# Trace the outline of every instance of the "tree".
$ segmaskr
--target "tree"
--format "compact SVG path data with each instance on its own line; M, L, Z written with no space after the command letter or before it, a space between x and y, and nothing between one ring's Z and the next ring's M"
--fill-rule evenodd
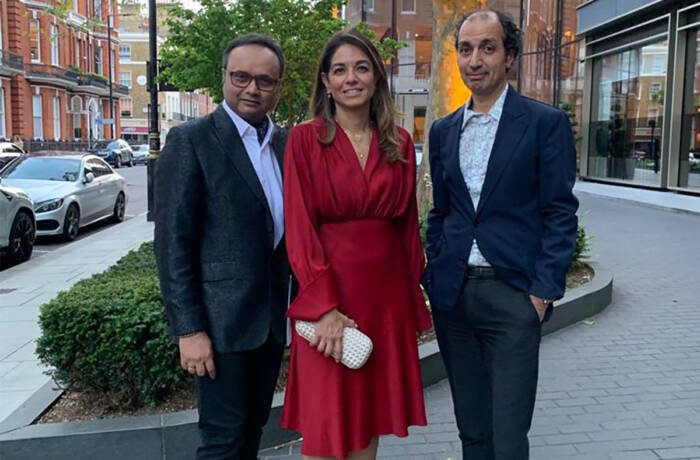
M312 91L318 58L326 42L332 34L342 29L345 24L343 20L333 17L334 7L343 2L336 0L318 0L311 2L303 0L201 0L201 10L196 12L177 6L172 9L168 21L170 33L160 52L162 71L160 78L180 88L203 89L219 103L222 99L221 62L223 50L231 39L242 34L254 32L270 35L282 45L286 59L286 68L279 101L274 118L283 124L291 125L308 117L308 102Z

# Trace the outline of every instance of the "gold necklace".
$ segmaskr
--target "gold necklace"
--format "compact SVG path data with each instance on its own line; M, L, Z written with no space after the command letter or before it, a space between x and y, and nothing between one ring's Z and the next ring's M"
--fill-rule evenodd
M349 137L356 142L358 142L362 141L365 136L371 132L370 128L356 133L349 130L341 127L343 130L348 136Z
M350 139L353 144L358 144L363 141L366 135L371 133L371 128L362 131L357 133L355 133L341 126L343 130ZM366 157L369 151L365 152L357 152L356 148L356 152L362 163L364 163Z

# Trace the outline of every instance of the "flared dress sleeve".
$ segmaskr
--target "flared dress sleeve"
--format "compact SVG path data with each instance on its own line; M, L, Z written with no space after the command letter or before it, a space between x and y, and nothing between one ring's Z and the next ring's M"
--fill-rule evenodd
M424 331L430 329L432 325L430 317L420 285L420 281L425 267L425 257L423 248L420 238L418 212L416 194L416 164L414 144L407 132L402 132L402 155L408 160L407 175L410 182L409 193L409 201L404 213L397 221L400 236L406 257L412 291L414 314L418 331Z
M338 292L333 272L328 262L318 235L319 221L312 186L311 153L318 150L318 142L315 138L315 131L310 124L302 124L292 129L285 148L284 180L285 238L290 265L299 283L299 292L287 312L288 317L296 320L317 321L325 314L338 306Z

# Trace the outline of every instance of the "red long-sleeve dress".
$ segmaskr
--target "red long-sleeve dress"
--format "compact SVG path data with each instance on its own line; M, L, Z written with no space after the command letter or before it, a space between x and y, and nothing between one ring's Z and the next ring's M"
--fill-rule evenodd
M294 320L316 321L334 307L355 321L359 329L372 339L374 347L371 357L361 369L352 370L322 355L294 332L282 420L283 427L301 432L303 436L302 453L306 455L344 457L351 451L365 449L374 436L386 434L406 436L409 425L425 425L426 421L416 341L417 332L430 328L430 318L419 285L425 259L420 241L415 192L416 164L413 144L407 132L399 128L405 162L388 163L379 149L377 130L373 131L367 162L363 170L349 139L338 125L333 143L325 147L317 140L325 131L319 119L292 128L287 143L284 166L285 236L290 263L300 286L298 295L288 310L288 316Z

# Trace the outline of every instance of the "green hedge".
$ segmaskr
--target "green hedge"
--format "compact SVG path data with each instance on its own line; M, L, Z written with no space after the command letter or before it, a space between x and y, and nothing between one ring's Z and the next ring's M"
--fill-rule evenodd
M39 320L42 334L37 343L37 354L43 363L54 368L51 372L53 378L72 390L98 390L122 407L138 407L157 403L178 388L187 376L180 368L178 351L169 336L160 295L152 243L147 243L131 252L105 272L79 282L68 291L60 293L56 299L42 306Z
M79 282L69 290L61 293L52 301L42 306L39 322L42 334L37 343L37 354L41 361L53 369L50 373L55 380L72 390L96 390L105 395L115 406L135 408L158 403L183 385L189 376L179 367L179 354L168 333L159 287L152 243L145 243L139 249L132 251L105 272ZM580 264L585 258L590 246L583 227L579 227L574 264ZM420 226L424 237L425 219Z

